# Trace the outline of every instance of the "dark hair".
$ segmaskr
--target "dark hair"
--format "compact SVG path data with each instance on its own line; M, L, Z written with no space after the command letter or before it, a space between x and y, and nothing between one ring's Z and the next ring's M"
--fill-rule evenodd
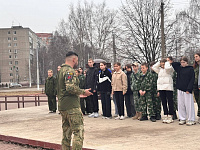
M173 60L172 56L168 56L167 58L171 60L172 62Z
M122 66L121 65L121 63L117 62L115 62L114 65Z
M105 65L106 65L106 62L104 60L103 62L99 62L101 63Z
M73 55L78 57L78 54L72 51L68 51L70 52L67 52L66 57L69 57Z
M164 63L168 61L164 58L160 60L160 63Z
M77 71L79 73L81 72L77 69L74 71Z
M150 66L152 66L157 62L153 61L151 63L150 61Z
M145 62L140 65L142 66L146 66L148 69L148 63L145 63Z
M184 61L188 63L188 58L186 56L182 56L184 57L181 57L180 61Z
M130 64L128 64L124 67L129 68L131 68L132 70L132 65Z
M197 68L199 66L197 62L195 61L194 60L193 68ZM200 58L200 52L196 52L195 55L198 55Z

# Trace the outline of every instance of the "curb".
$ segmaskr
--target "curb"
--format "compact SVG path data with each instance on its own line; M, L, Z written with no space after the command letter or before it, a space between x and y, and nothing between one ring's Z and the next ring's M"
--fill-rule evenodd
M56 150L61 150L61 145L59 144L52 143L40 141L27 139L16 137L10 136L0 135L0 141L12 142L15 143L24 145L28 145L36 147L46 148ZM95 150L93 149L83 148L82 150Z

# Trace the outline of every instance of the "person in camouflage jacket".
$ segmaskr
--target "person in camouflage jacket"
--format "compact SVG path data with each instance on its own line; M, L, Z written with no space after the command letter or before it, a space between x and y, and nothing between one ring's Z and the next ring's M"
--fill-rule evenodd
M56 98L56 79L57 78L53 77L53 72L50 68L48 71L48 76L45 82L45 94L46 94L48 98L48 102L49 110L50 112L48 113L55 113L57 109Z
M147 108L149 113L150 119L153 123L154 122L156 121L155 117L154 108L153 110L152 93L152 81L153 81L151 73L148 70L148 64L146 63L142 63L141 66L141 70L142 72L139 77L138 83L138 87L140 95L140 103L141 107L142 117L140 120L141 121L148 120L147 113Z

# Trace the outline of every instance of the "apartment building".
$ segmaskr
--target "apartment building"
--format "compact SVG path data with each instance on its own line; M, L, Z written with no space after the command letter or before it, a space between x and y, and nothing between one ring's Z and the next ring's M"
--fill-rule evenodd
M42 42L40 38L29 28L24 28L21 26L13 26L10 28L0 28L0 76L1 80L0 80L2 83L6 83L17 82L23 84L27 84L31 82L33 82L32 81L31 77L33 73L32 71L33 61L33 57L34 59L36 52L37 47L38 49L38 42Z

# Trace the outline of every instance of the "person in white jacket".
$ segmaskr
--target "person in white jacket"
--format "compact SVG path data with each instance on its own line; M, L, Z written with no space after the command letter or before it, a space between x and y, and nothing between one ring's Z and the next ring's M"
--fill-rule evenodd
M157 89L159 92L160 97L162 101L163 108L165 117L163 119L163 123L172 123L173 121L172 117L173 117L174 110L173 105L173 80L172 78L174 69L173 68L170 64L166 59L162 59L162 60L156 63L152 68L158 75L157 85Z

